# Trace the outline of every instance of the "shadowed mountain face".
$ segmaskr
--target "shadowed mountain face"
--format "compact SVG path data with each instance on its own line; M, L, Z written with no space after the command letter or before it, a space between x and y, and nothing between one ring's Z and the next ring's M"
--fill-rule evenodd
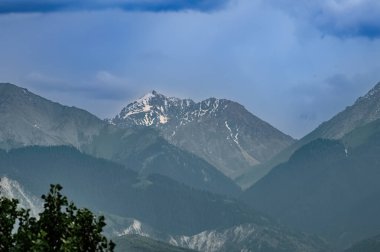
M141 175L160 174L167 176L192 187L223 194L235 195L241 191L229 178L227 178L214 167L195 155L179 149L165 141L158 133L152 130L136 129L119 129L83 110L58 104L36 95L24 89L11 84L0 84L0 117L2 121L0 128L0 148L9 149L16 147L37 145L42 146L51 146L62 145L73 146L86 153L118 162L136 171Z
M120 163L144 176L151 174L161 174L192 187L221 194L230 195L236 195L241 192L240 188L230 179L217 170L217 169L202 159L195 155L182 150L170 144L158 135L157 131L148 128L136 129L119 129L111 126L100 131L99 135L95 136L91 144L81 147L84 151L98 157L105 158Z
M205 229L221 227L227 227L234 224L255 221L260 218L247 206L227 197L214 195L206 192L193 189L160 175L152 175L148 177L139 177L136 172L126 169L122 166L103 159L99 159L83 154L71 147L28 147L0 153L0 174L6 175L10 179L18 181L28 191L35 195L43 195L51 183L60 183L64 188L64 193L81 206L87 206L99 210L121 216L126 216L141 220L160 230L171 233L190 234L198 233Z
M346 135L340 140L315 140L297 150L292 156L289 161L274 168L271 172L243 194L243 199L253 207L281 220L287 224L307 232L317 233L329 238L339 248L346 248L354 242L376 234L380 232L380 220L378 216L380 209L380 156L380 119L362 127L358 128Z
M323 123L310 133L281 152L268 162L265 163L255 170L251 170L244 174L236 180L243 188L247 188L257 182L258 173L262 175L262 176L269 172L272 168L281 163L287 161L296 150L306 144L318 138L331 139L339 139L356 128L363 126L380 118L380 83L378 83L364 96L357 99L357 100L353 105L348 107L329 120Z
M177 146L203 158L230 178L235 178L240 174L256 165L266 161L294 142L294 140L252 114L239 104L228 100L211 98L198 103L191 100L167 97L154 91L128 105L110 122L120 127L126 128L136 126L153 127L158 129L166 140Z

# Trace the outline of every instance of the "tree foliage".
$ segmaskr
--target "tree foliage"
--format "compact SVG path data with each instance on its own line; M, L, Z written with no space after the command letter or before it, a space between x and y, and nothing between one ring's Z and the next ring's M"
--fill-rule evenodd
M97 217L88 209L79 209L71 202L66 197L61 194L62 187L59 185L51 185L49 193L42 196L44 203L44 208L37 218L30 216L29 210L19 208L17 199L0 198L0 251L47 251L51 252L72 251L113 251L115 245L112 241L108 241L102 234L103 227L105 226L105 220L103 216Z

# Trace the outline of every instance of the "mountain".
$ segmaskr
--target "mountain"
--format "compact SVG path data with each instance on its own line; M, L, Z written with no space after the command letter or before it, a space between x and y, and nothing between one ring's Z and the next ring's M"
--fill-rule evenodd
M68 107L48 100L32 93L26 89L10 84L0 83L0 117L2 121L0 128L0 148L9 149L18 147L35 145L44 146L55 146L62 145L73 146L86 153L118 162L131 168L143 175L154 174L162 174L193 187L200 189L222 194L235 195L241 191L232 181L221 173L214 167L198 157L169 144L157 132L140 129L118 129L84 110L72 107Z
M271 160L254 169L256 170L251 170L241 175L236 181L240 185L245 189L257 182L258 174L262 176L269 172L272 168L281 163L287 161L290 157L297 149L310 142L319 138L330 139L339 139L353 130L359 127L363 126L380 118L380 81L365 95L357 99L355 103L336 115L334 117L318 126L316 129L278 154Z
M308 139L317 138L340 139L346 134L359 127L369 123L378 119L380 119L380 81L365 95L357 99L353 105L348 107L343 111L339 113L327 122L323 123L315 130L306 137Z
M71 147L60 146L52 147L39 147L35 146L18 149L13 149L8 152L0 151L0 174L6 174L8 178L18 182L29 195L40 195L45 193L50 183L60 183L63 187L63 193L80 207L87 207L96 212L106 213L106 221L111 225L107 232L118 230L117 236L137 234L153 238L157 237L165 242L169 242L174 239L195 236L206 230L221 230L233 227L240 231L239 225L250 224L244 230L250 229L249 234L255 233L249 241L261 243L269 243L273 251L284 251L275 244L289 244L294 247L318 248L320 246L325 246L323 242L316 243L316 239L310 238L298 232L292 232L253 210L246 205L234 199L196 190L159 175L152 175L148 177L140 177L134 172L126 169L119 165L103 159L98 159L82 153ZM233 244L238 241L225 239L225 243ZM208 243L215 243L215 239L210 235Z
M367 239L366 239L355 244L350 248L344 251L345 252L376 252L380 251L380 235L377 235L377 236Z
M289 231L284 232L284 230L277 227L263 226L252 224L244 224L225 229L221 229L204 231L193 236L182 236L172 237L170 243L178 246L195 249L200 251L209 252L227 252L234 251L257 252L269 252L273 251L280 252L310 252L314 251L325 252L329 250L324 241L318 238L300 233L293 233Z
M73 107L63 106L36 95L23 88L7 83L0 83L0 117L3 121L0 125L0 148L8 149L16 147L31 145L70 145L78 147L84 143L88 143L91 139L105 123L93 115L83 110Z
M307 144L296 151L288 161L276 167L267 175L244 193L242 198L253 207L268 214L286 224L303 231L313 233L327 237L339 248L346 248L361 239L380 233L380 220L378 214L380 210L380 183L380 119L358 128L347 134L340 140L317 139Z
M223 99L211 98L197 103L189 99L183 99L167 97L154 91L128 105L114 118L109 122L119 127L126 128L138 126L143 127L152 127L158 129L166 140L176 146L192 153L204 159L230 178L235 178L243 172L250 169L254 166L268 160L294 142L294 140L252 114L241 105L235 102Z
M177 247L183 247L205 252L241 251L254 252L276 251L281 252L287 251L292 252L321 251L325 252L330 250L325 242L318 237L292 231L284 227L272 222L252 223L247 223L234 226L227 228L221 228L210 230L206 230L200 233L191 236L183 235L172 235L158 232L145 224L135 220L121 232L117 234L116 241L126 239L132 235L136 235L149 238L171 244Z

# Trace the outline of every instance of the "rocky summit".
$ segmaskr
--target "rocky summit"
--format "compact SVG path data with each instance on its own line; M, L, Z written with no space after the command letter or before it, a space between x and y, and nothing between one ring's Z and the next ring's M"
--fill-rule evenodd
M128 105L114 118L108 121L122 128L139 126L146 127L153 127L159 130L163 137L171 143L201 157L213 165L230 178L235 178L245 171L251 169L256 165L266 161L294 142L292 138L278 130L266 122L255 116L238 103L224 99L210 98L200 102L195 102L190 99L182 99L166 96L153 91Z

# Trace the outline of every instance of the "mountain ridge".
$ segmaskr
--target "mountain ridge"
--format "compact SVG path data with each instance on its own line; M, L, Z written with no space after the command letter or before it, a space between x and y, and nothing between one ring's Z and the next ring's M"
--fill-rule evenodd
M246 189L258 182L256 173L259 171L264 175L268 173L271 169L280 164L287 161L295 151L310 142L319 138L332 139L340 139L356 128L363 126L380 118L380 81L364 95L360 97L351 105L346 107L345 109L338 113L329 120L322 123L314 130L279 153L267 162L260 165L256 171L252 170L241 175L236 181L244 189Z

